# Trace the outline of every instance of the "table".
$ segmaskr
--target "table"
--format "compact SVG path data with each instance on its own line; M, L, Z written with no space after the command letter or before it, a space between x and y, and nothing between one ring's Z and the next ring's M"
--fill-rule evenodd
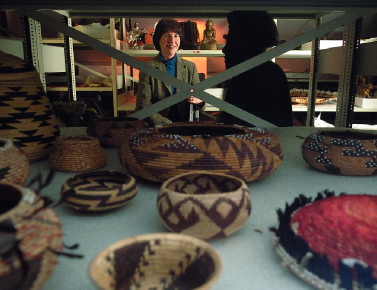
M251 194L252 211L249 219L239 231L228 237L208 242L216 248L220 254L223 262L223 270L221 276L212 289L218 290L231 289L283 289L298 290L313 289L283 267L273 248L273 236L269 228L277 225L276 209L283 208L301 193L313 197L327 188L337 194L342 192L356 194L360 193L377 194L377 177L336 176L311 169L302 158L300 146L304 141L296 136L304 137L320 129L309 127L291 127L289 128L270 128L269 130L277 135L284 149L284 158L280 167L273 173L261 180L248 183ZM93 258L103 249L116 241L136 235L159 232L168 232L160 222L156 207L156 199L160 184L137 178L139 190L135 198L125 206L113 211L102 213L84 213L76 211L63 204L55 208L63 225L63 240L66 245L79 243L80 247L71 253L84 254L84 259L72 259L65 257L59 257L59 262L50 278L44 286L44 290L94 289L88 274L88 267ZM75 173L57 172L52 183L41 192L57 201L59 197L62 184ZM109 160L108 165L103 169L124 170L118 159L116 148L106 149ZM49 170L48 162L44 160L31 164L31 177L41 172L45 177ZM85 133L84 128L62 128L62 135L72 135Z

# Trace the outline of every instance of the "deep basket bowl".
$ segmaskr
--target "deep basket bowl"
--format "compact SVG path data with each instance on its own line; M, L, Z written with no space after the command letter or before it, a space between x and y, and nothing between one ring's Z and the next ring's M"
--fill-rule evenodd
M160 218L166 227L172 231L187 234L204 239L222 238L232 234L241 228L250 216L251 208L251 202L250 193L247 186L244 181L236 177L218 173L193 172L182 174L171 178L164 182L159 191L157 202L157 207Z

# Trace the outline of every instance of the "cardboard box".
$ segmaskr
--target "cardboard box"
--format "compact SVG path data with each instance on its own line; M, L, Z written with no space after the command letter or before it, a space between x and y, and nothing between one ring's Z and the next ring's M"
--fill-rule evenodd
M363 108L377 108L377 98L367 98L355 97L355 106Z

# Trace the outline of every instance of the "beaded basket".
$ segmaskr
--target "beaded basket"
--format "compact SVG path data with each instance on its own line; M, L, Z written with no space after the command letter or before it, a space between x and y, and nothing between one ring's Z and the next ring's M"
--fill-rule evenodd
M74 136L61 137L57 142L49 157L49 163L52 168L60 171L75 172L90 171L104 167L107 163L107 156L98 139L87 135L72 135Z
M221 259L217 251L209 244L202 240L187 235L170 233L156 233L137 236L122 240L115 243L104 249L90 264L89 273L94 283L101 289L209 289L216 281L219 278L222 266Z
M244 181L236 177L223 174L202 172L197 171L183 174L170 178L161 185L158 196L157 203L157 207L160 218L166 227L172 231L190 235L204 239L220 238L228 236L232 234L241 228L250 216L251 206L250 192Z
M58 254L63 250L61 225L57 216L51 208L45 207L45 202L42 198L29 189L15 184L4 182L0 182L0 242L1 247L0 258L0 287L2 290L27 289L41 289L42 286L52 273L58 259Z
M285 210L278 210L279 222L278 228L270 228L275 234L275 249L278 255L282 259L283 265L304 281L318 289L376 289L377 285L377 196L364 194L342 194L335 197L333 192L324 191L324 194L320 193L314 201L302 195L296 198L292 204L286 206Z
M47 158L60 134L58 125L58 121L53 112L51 105L42 85L39 74L35 68L19 58L9 54L4 53L0 50L0 121L1 125L0 132L0 138L10 139L25 152L31 162Z
M110 170L108 171L98 171L79 174L70 178L63 184L61 192L62 199L68 206L81 211L93 211L95 212L111 210L122 206L128 203L136 196L138 189L135 179L131 176L125 173Z
M236 176L247 182L261 179L277 169L282 162L283 150L277 137L272 133L260 128L210 123L178 123L142 129L132 135L127 142L119 147L119 161L133 174L153 181L162 182L176 175L197 170L203 170Z
M377 174L377 134L356 131L336 130L331 130L327 131L320 131L309 135L302 144L302 154L305 161L314 168L323 171L327 173L343 175L355 175L364 176Z
M10 139L6 139L0 138L0 181L4 181L22 185L24 184L29 175L30 169L30 162L28 158L25 153L16 146Z
M93 120L92 124L89 125L87 129L87 134L94 137L98 138L102 146L116 147L120 146L131 134L145 127L144 122L136 118L128 117L104 117L102 118L98 118Z

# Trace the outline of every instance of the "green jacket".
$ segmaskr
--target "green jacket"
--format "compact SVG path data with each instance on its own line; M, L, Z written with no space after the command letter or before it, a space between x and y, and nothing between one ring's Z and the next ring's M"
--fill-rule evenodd
M136 112L151 105L172 95L171 86L140 71L139 76L139 82L137 91ZM189 84L195 84L199 82L199 78L196 66L193 62L188 61L178 56L177 59L177 78ZM157 113L153 114L144 120L151 126L161 124L168 124L173 122L167 118L170 108L169 107ZM180 113L184 120L189 121L189 104L186 99L177 104ZM159 55L158 55L146 63L166 73L166 68Z

